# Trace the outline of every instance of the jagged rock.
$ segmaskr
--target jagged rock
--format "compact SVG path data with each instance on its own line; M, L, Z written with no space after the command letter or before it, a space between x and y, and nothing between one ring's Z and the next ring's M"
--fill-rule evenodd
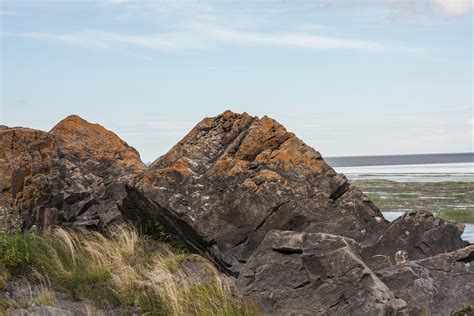
M50 133L26 128L0 128L0 171L2 175L0 182L1 189L0 206L6 210L8 222L13 222L15 218L20 218L24 227L29 228L35 226L39 229L45 229L56 224L67 226L103 227L112 223L119 223L123 221L122 210L133 218L141 215L129 215L135 211L150 212L155 209L141 193L129 185L144 171L145 167L135 149L129 146L116 135L97 124L92 124L74 115L66 118L55 126Z
M408 212L399 218L392 222L386 230L375 243L367 245L363 250L363 256L372 268L380 268L389 266L395 264L397 260L397 253L404 252L408 260L416 260L459 249L467 246L469 242L462 240L461 236L464 229L464 224L445 220L441 218L433 216L430 212L424 211Z
M321 233L299 233L288 231L279 231L273 230L268 233L263 241L242 269L237 283L243 294L250 298L254 298L261 302L265 312L271 315L387 315L405 311L406 302L396 298L390 290L365 264L359 256L359 244L352 239Z
M71 159L73 162L80 161L83 166L91 173L92 177L97 176L104 179L105 182L110 179L116 181L124 181L130 183L145 170L145 165L141 160L138 152L121 139L114 133L97 124L92 124L76 115L71 115L64 119L51 129L50 134L55 137L58 146L66 157Z
M472 245L452 252L439 254L428 258L414 261L410 261L402 265L391 266L377 272L380 278L393 292L396 296L405 300L410 307L417 308L427 315L447 315L456 310L460 310L474 303L474 245Z
M38 204L47 199L48 194L49 180L54 172L53 167L53 161L57 159L56 155L54 138L46 132L21 127L9 128L5 127L0 130L0 206L6 214L4 219L7 228L15 224L16 221L22 214L34 216L40 216L40 212L44 212L44 208L40 208Z
M326 164L319 153L306 145L281 125L268 117L259 118L228 111L216 117L204 119L180 142L146 169L135 150L106 129L75 116L66 117L48 133L31 129L0 126L0 217L5 210L9 222L20 217L24 228L47 229L56 223L67 227L82 226L97 229L128 220L144 227L158 219L171 232L181 235L189 245L210 255L220 267L246 296L257 298L267 312L273 314L353 314L357 315L422 313L443 314L466 307L473 299L473 248L461 240L462 225L438 219L426 212L409 213L389 225L378 209L364 194ZM188 261L183 267L180 282L195 282L207 279L206 269Z
M227 111L217 117L204 119L182 140L167 153L148 167L138 185L147 196L168 210L171 222L180 224L178 228L187 240L210 252L217 260L224 270L237 275L243 265L258 246L269 230L278 229L339 234L359 241L374 240L388 225L377 207L372 203L342 175L338 174L326 164L319 153L305 144L277 122L265 116L261 118Z

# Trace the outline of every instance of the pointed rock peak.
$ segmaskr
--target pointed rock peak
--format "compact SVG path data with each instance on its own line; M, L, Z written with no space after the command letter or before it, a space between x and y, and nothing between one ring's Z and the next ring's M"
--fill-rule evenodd
M51 129L50 133L55 136L57 141L66 154L70 154L80 158L88 158L96 160L101 160L120 161L132 166L136 169L144 169L144 165L140 158L139 154L134 148L130 146L117 135L98 124L94 124L89 122L77 115L70 115L63 119L55 126Z
M148 197L171 210L178 217L180 222L190 226L201 236L205 236L203 247L213 245L212 251L219 254L217 260L224 263L222 269L237 273L270 229L290 229L299 230L310 229L314 231L341 235L360 241L376 237L386 226L385 221L377 222L376 217L382 215L374 205L365 202L363 194L349 184L344 176L336 173L322 158L318 152L304 143L277 121L266 116L260 118L243 113L239 114L228 110L220 115L202 120L198 125L165 155L157 159L145 172L139 184ZM330 223L330 218L338 218Z
M82 129L86 128L93 129L99 132L108 132L105 128L98 124L93 124L82 118L79 115L73 114L68 116L63 119L52 128L50 132L52 133L59 134L68 130L73 130Z

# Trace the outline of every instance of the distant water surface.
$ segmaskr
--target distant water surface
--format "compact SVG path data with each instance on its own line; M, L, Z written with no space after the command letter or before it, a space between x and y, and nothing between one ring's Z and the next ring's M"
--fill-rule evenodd
M345 174L350 179L382 179L405 182L439 182L444 181L467 182L474 182L474 162L468 162L466 163L452 163L422 164L400 165L385 165L363 166L333 167L337 172Z
M474 163L474 153L445 153L441 154L426 154L404 155L391 155L369 156L357 156L335 157L324 157L329 164L334 167L368 166L389 165L403 165L426 164L435 164L458 163Z

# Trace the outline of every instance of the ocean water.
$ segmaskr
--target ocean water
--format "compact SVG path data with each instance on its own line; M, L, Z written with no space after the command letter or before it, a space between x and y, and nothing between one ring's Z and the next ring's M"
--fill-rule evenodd
M364 166L391 165L403 165L426 164L435 164L458 163L474 163L474 152L470 153L454 153L432 154L401 155L391 155L369 156L357 156L335 157L324 157L327 162L332 166L337 167Z
M463 163L444 163L422 164L392 165L355 166L347 166L333 167L337 172L345 174L350 179L383 179L404 182L441 182L445 181L468 182L474 182L474 162L465 162Z
M464 182L474 182L474 153L455 153L451 154L402 155L380 156L337 157L329 157L324 159L338 172L344 174L350 179L382 179L403 182L443 182L447 181ZM463 239L474 243L474 223L464 223L465 227ZM392 221L402 215L403 211L382 212L387 220Z

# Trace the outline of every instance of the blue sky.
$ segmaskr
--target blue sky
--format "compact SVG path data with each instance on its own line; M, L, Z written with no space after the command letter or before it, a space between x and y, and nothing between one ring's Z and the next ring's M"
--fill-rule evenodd
M48 130L63 117L73 113L111 129L141 152L143 160L150 161L163 154L205 116L214 116L228 109L260 116L266 114L276 119L325 156L449 152L473 151L473 0L303 1L130 1L125 0L69 1L1 0L1 90L0 123L9 126L26 126Z

